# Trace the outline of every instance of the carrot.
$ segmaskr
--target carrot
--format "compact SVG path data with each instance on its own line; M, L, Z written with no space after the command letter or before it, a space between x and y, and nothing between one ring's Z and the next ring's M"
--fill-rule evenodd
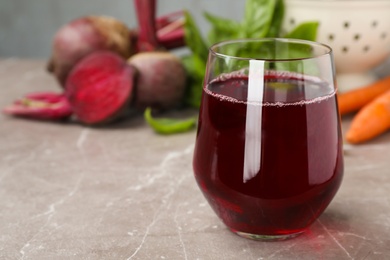
M382 94L388 90L390 90L390 76L388 76L371 84L364 87L349 91L338 95L338 99L339 111L341 115L356 111L372 101L378 96Z
M351 143L360 143L366 141L375 137L381 134L390 129L390 90L376 98L371 102L362 108L356 115L352 121L350 128L347 133L346 136L347 141Z

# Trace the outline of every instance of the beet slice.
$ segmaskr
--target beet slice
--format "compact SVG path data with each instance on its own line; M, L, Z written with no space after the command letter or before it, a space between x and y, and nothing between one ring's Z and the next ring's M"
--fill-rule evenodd
M48 92L40 92L38 93L33 93L29 94L22 98L17 100L12 104L8 106L3 109L3 113L10 115L29 118L33 119L48 120L61 120L69 118L72 114L72 110L70 105L65 95L56 93Z
M121 56L109 51L99 51L91 54L86 57L79 62L70 73L66 83L65 91L74 113L80 121L86 124L100 124L110 122L121 116L123 111L127 108L133 93L134 81L136 70L133 66L129 65Z

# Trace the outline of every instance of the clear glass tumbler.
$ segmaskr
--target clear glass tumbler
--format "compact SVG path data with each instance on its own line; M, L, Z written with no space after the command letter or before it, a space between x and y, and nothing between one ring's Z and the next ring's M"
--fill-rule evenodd
M205 77L194 156L193 166L196 180L205 197L215 212L230 230L244 237L261 240L281 240L293 237L305 231L327 207L335 195L342 181L343 166L342 140L336 95L335 72L331 48L323 44L301 40L269 38L256 40L247 39L222 42L210 48Z

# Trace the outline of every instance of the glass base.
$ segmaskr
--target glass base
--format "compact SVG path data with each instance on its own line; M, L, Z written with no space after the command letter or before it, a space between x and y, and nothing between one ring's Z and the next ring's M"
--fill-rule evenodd
M241 237L253 240L260 241L281 241L291 239L296 237L303 233L304 231L299 232L290 234L280 235L266 235L252 234L238 231L234 230L231 229L231 231Z

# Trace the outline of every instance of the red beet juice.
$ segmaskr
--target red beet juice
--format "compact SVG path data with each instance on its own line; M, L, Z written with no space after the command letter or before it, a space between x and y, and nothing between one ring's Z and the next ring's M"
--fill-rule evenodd
M301 233L323 212L333 198L341 183L343 172L342 141L334 86L317 79L293 74L266 74L263 102L247 104L248 76L227 76L216 79L204 88L194 155L194 169L196 180L204 195L215 212L232 231L247 235L283 236ZM245 142L246 112L248 106L261 106L262 111L261 134L261 150L260 169L253 178L243 182Z

